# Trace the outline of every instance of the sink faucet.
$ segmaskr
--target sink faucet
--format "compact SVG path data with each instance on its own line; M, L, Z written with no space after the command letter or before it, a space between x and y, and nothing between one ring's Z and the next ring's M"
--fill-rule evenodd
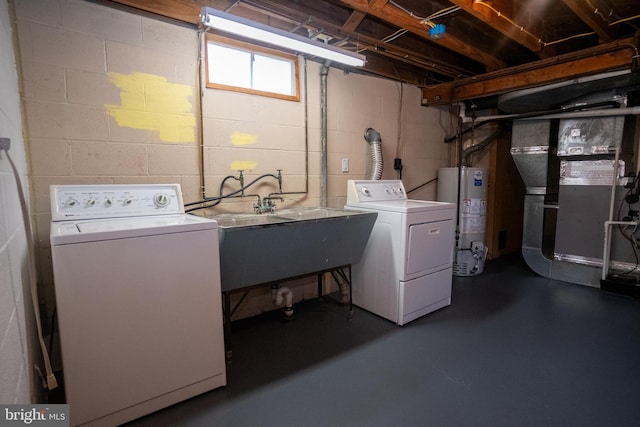
M285 200L281 197L273 196L263 197L262 202L258 201L254 206L254 212L259 214L266 213L273 213L275 210L275 204L272 200L277 199L283 201Z

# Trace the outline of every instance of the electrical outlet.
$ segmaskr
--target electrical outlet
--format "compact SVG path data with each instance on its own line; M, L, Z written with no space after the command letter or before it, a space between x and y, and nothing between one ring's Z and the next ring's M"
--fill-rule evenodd
M4 150L7 151L10 149L10 139L8 138L0 138L0 150Z
M342 159L341 169L343 173L349 172L349 159Z

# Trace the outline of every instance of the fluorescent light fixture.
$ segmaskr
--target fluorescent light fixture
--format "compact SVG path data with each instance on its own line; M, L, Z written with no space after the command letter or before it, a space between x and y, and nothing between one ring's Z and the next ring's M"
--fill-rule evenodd
M347 65L359 67L364 65L365 56L340 49L328 44L324 44L312 39L305 38L293 33L274 28L208 7L202 7L201 12L201 21L206 26L226 32L295 51L300 53L304 53Z

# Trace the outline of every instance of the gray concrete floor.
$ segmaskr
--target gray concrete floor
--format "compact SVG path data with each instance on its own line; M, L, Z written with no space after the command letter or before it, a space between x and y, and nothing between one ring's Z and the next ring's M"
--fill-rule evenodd
M454 278L452 305L401 327L357 308L352 319L347 319L348 309L329 301L310 301L296 306L295 321L284 324L276 312L232 324L233 361L228 365L228 386L202 395L130 423L130 426L487 426L640 426L637 404L640 396L640 301L588 287L550 280L536 275L527 268L518 255L489 262L483 275L473 278Z

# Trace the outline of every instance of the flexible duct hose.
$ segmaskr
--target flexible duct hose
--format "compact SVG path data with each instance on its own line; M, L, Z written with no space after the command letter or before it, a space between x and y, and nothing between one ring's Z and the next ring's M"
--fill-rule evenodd
M383 159L381 145L381 134L372 128L368 128L365 132L364 137L370 146L370 163L368 166L368 180L379 180L382 178L383 168Z

